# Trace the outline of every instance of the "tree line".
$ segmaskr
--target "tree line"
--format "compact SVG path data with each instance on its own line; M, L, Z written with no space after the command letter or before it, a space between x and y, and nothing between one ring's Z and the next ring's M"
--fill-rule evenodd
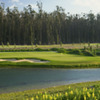
M3 4L0 5L0 44L5 44L9 43L10 44L23 45L28 44L26 45L33 44L57 44L64 43L62 44L71 43L85 43L89 42L91 43L100 42L100 15L99 13L95 15L90 11L88 14L82 13L84 14L75 14L65 13L65 11L62 7L56 6L56 10L55 10L52 12L48 13L42 9L42 4L41 2L37 2L38 9L37 13L34 9L33 10L31 5L29 5L22 10L24 11L19 11L17 7L15 7L12 9L9 8L5 9Z

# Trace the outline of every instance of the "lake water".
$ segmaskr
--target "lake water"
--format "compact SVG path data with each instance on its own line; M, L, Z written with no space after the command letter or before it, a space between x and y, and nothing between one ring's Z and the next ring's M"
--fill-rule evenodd
M38 69L26 68L10 69L2 69L1 67L0 72L0 93L11 92L16 91L20 91L32 89L36 89L49 87L54 86L63 85L73 83L83 82L92 81L100 80L100 69Z

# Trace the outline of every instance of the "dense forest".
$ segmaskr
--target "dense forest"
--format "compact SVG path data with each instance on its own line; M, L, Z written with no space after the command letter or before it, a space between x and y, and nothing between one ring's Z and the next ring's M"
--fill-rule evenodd
M28 44L26 45L33 44L55 44L64 43L62 44L69 43L77 43L96 42L100 42L100 14L98 14L94 15L91 11L87 14L84 13L80 15L78 14L72 14L68 13L66 14L63 8L58 6L56 6L56 10L53 10L55 11L49 13L45 12L42 8L42 3L37 2L38 9L37 13L34 9L32 9L31 5L29 5L22 10L24 11L18 11L18 9L19 8L15 7L12 9L9 8L5 9L3 4L0 5L0 44L8 44L6 43L19 45Z

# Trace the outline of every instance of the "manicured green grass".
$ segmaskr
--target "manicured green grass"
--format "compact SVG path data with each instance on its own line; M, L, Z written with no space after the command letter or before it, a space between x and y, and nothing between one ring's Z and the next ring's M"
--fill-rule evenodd
M34 58L43 60L47 60L51 62L47 63L39 63L21 62L11 62L7 61L3 62L0 62L0 67L31 67L42 68L40 67L47 68L91 68L100 67L100 56L87 56L71 54L66 54L54 52L50 51L50 52L43 51L39 52L39 51L37 52L0 52L0 59L9 58L23 59L26 58ZM44 98L42 100L76 100L97 100L95 99L99 100L100 98L99 96L100 82L88 82L86 83L81 83L68 85L56 87L49 88L36 90L31 90L20 92L10 93L4 94L0 94L0 100L41 100L40 98ZM80 47L80 45L79 44L75 44L75 46ZM45 46L45 48L48 48L50 46ZM82 90L84 90L85 87L85 92ZM71 87L69 90L69 86ZM77 90L78 92L78 93L76 92ZM94 45L96 44L91 44ZM84 94L82 93L84 92ZM67 96L66 94L67 92ZM44 49L44 46L43 47ZM51 96L51 99L50 98Z
M28 91L16 92L10 93L0 94L0 100L100 100L100 81L95 81L97 82L91 82L81 83L73 84L62 86L48 88L42 89L26 90Z
M37 65L38 67L43 66L48 67L46 68L50 67L48 68L52 67L50 68L54 67L54 68L58 66L58 68L61 67L62 69L63 65L65 69L66 68L74 67L72 68L81 67L79 68L83 67L81 68L86 67L100 67L100 56L94 56L96 57L88 56L77 55L71 54L66 54L53 52L49 51L51 52L0 52L0 58L18 58L16 59L24 58L22 59L27 58L34 58L43 60L47 60L51 62L45 63L37 63L21 62L17 63L19 62L14 63L16 62L0 62L0 65L6 65L4 66L9 65Z

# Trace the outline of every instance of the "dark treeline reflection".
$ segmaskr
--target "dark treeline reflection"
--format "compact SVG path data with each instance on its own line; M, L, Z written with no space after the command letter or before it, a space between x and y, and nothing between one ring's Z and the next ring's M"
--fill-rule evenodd
M87 14L80 14L82 15L77 14L73 14L73 15L69 13L66 14L63 8L58 6L56 6L56 10L53 10L55 11L49 13L45 12L42 8L42 3L37 2L38 10L38 12L37 12L33 9L32 9L31 5L29 5L22 10L24 11L18 11L17 7L15 7L12 9L9 8L9 7L6 9L4 9L4 7L1 3L0 8L0 44L8 44L6 43L13 44L28 44L51 44L68 43L76 43L95 42L100 42L100 14L95 15L91 12L90 12Z

